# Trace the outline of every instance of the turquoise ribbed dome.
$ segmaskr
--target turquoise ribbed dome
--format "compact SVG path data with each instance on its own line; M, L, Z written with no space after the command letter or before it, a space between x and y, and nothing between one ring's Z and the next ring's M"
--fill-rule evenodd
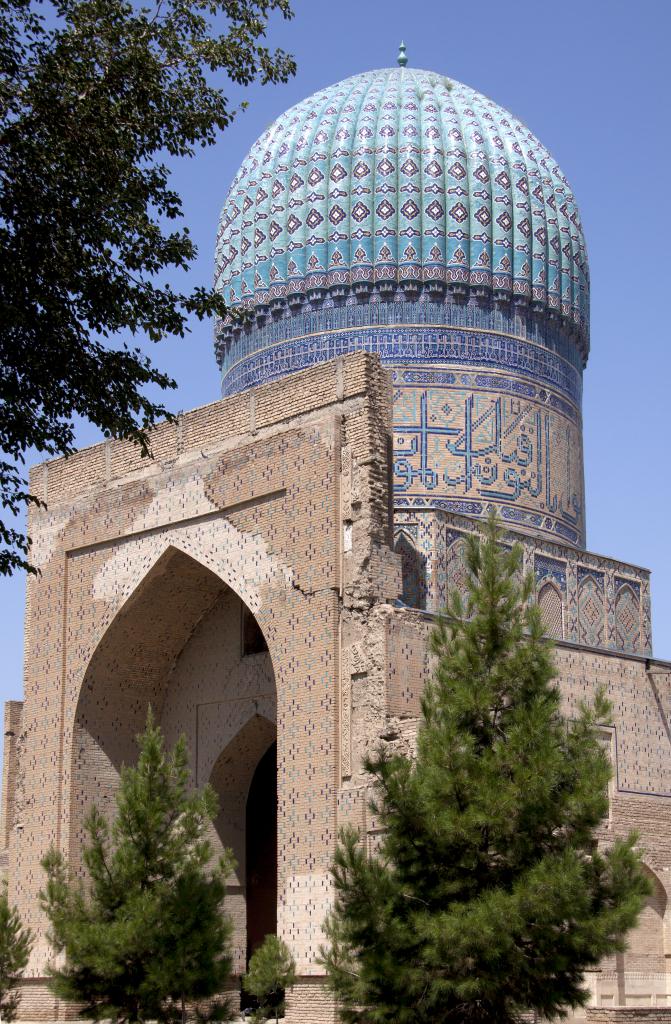
M375 294L382 298L437 296L521 303L567 328L585 361L588 351L589 278L585 245L578 209L568 182L547 150L514 116L473 89L432 72L398 67L359 74L312 95L276 120L253 146L234 180L222 212L216 249L216 284L231 307L255 309L260 315L306 300L319 303L324 297ZM220 354L230 338L230 328L218 324Z

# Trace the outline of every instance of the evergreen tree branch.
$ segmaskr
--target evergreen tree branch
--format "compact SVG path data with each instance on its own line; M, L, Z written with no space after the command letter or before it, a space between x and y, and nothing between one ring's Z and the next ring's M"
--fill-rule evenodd
M586 1003L584 972L624 947L626 933L635 924L649 888L642 871L634 834L601 847L598 832L608 806L609 762L596 733L598 723L610 720L609 706L602 691L570 721L563 717L552 652L533 598L533 579L522 577L520 546L508 547L495 518L490 518L481 537L470 537L467 547L468 591L464 600L454 592L430 639L436 669L423 694L415 761L379 754L364 763L375 789L372 804L383 831L379 852L368 857L355 830L342 831L332 869L336 899L325 924L326 943L319 953L346 1022L359 1024L437 1024L468 1021L477 1024L513 1024L530 1011L550 1020Z

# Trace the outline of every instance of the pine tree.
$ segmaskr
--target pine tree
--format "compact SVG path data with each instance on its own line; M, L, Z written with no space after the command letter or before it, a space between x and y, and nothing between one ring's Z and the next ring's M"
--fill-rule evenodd
M89 879L88 887L72 877L61 854L52 849L43 861L48 880L40 901L51 923L51 937L56 951L65 953L65 966L50 969L50 987L59 998L83 1003L82 1016L97 1019L113 1018L129 1024L150 1020L184 1019L187 1005L218 996L226 986L230 969L229 944L232 926L222 912L226 877L233 863L228 855L211 867L212 851L205 834L217 811L216 796L210 786L194 794L188 791L189 774L186 744L182 737L170 754L165 751L161 730L155 725L150 710L145 731L139 738L139 758L136 767L122 769L115 821L110 826L95 808L86 823L89 841L83 852ZM214 999L221 1016L225 1001Z
M20 999L18 984L28 963L33 940L31 931L23 927L17 910L9 904L6 883L0 891L0 1019L7 1022L13 1021L16 1016Z
M261 1012L274 1011L276 1024L284 1005L285 991L296 983L296 966L295 961L286 943L275 935L270 934L265 936L263 944L251 955L248 974L244 978L244 989L258 1000Z
M599 850L596 835L608 806L609 761L597 736L596 723L608 721L609 707L602 694L568 720L562 717L550 642L545 639L539 609L532 600L533 578L522 579L520 547L507 547L493 516L486 525L484 540L471 539L466 552L470 580L465 601L455 592L431 639L437 666L424 694L415 761L380 753L366 763L375 794L372 806L385 830L378 852L368 857L355 830L343 831L334 862L335 903L325 925L329 944L321 953L344 1020L380 1024L463 1022L509 1024L527 1010L551 1019L587 1002L583 973L608 955L625 948L625 933L635 924L648 889L635 848L635 834Z

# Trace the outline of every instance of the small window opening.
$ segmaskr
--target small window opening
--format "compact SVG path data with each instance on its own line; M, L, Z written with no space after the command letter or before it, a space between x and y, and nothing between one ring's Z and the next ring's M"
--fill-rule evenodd
M268 650L266 641L262 631L255 617L249 609L243 605L242 622L242 655L247 656L262 653Z

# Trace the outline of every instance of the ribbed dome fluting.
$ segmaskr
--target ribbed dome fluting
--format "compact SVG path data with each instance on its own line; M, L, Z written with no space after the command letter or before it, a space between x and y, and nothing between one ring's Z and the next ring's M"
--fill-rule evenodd
M216 285L233 312L216 326L216 348L225 396L357 350L377 354L390 373L394 391L394 498L397 521L419 531L421 513L442 510L480 518L493 506L508 524L580 546L585 536L581 401L582 375L589 348L589 282L585 244L578 210L568 182L547 150L515 117L473 89L434 73L401 67L360 74L318 92L277 119L250 150L232 185L221 216L216 253Z
M434 73L404 67L362 73L312 95L276 120L251 149L233 183L221 217L216 259L216 283L231 306L254 308L321 289L376 287L388 291L399 285L408 290L446 286L504 299L512 296L559 316L577 335L583 359L587 357L589 289L586 251L578 210L568 182L547 150L514 116L475 90Z

